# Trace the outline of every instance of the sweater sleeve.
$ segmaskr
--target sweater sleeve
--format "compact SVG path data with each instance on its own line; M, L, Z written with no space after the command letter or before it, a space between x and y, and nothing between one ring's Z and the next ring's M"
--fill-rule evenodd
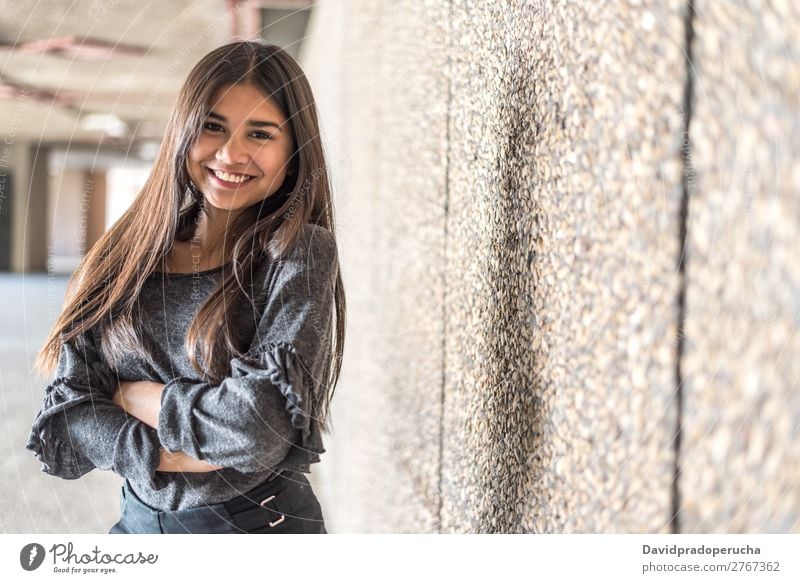
M307 224L301 236L291 251L270 271L265 304L259 318L255 336L247 353L231 360L231 375L217 385L182 377L171 379L163 389L158 431L162 444L170 451L181 450L198 459L247 473L272 470L281 462L301 467L320 460L319 455L324 452L317 415L320 386L328 372L335 284L338 271L338 260L334 236L325 228Z
M42 472L66 479L77 479L94 469L111 470L123 477L139 481L149 481L154 489L161 489L167 484L156 471L160 458L160 444L156 430L129 415L111 400L118 381L99 351L91 334L81 334L77 340L63 343L55 376L46 388L42 406L34 421L26 447L43 463Z

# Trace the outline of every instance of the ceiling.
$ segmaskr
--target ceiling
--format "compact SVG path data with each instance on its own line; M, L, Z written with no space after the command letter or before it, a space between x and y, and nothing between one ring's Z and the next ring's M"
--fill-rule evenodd
M310 5L308 1L164 0L38 0L34 2L0 1L0 133L7 144L16 141L69 145L98 145L127 149L132 141L159 140L178 92L191 67L207 52L240 36L259 35L265 9L286 9L288 14ZM277 35L280 31L271 25L264 36L270 41L270 28ZM272 41L285 47L285 29L280 41Z

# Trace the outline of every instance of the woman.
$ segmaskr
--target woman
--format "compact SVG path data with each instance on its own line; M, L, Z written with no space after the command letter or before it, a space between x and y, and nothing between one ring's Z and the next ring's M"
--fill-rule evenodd
M230 43L209 53L193 68L180 92L149 179L129 209L91 249L70 279L63 310L37 359L37 370L52 377L27 445L44 464L43 472L73 480L96 468L113 471L125 478L121 498L122 516L110 533L326 533L321 509L305 475L324 451L320 432L327 431L330 401L341 370L345 317L345 299L338 262L331 196L312 91L299 65L281 48L256 41Z

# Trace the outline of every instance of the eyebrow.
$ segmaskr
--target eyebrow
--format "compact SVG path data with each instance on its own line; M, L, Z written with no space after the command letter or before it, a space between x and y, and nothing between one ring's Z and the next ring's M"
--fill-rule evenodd
M281 131L281 128L279 124L273 121L248 120L247 125L255 127L275 127L279 131ZM208 115L209 118L217 119L223 122L228 122L227 118L215 112L211 111Z

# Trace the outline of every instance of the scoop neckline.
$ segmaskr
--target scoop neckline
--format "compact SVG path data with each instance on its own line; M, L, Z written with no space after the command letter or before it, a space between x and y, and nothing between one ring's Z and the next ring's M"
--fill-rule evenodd
M193 277L216 273L231 263L226 263L210 269L190 272L168 272L156 270L152 272L152 275L159 275L171 277L172 278Z

